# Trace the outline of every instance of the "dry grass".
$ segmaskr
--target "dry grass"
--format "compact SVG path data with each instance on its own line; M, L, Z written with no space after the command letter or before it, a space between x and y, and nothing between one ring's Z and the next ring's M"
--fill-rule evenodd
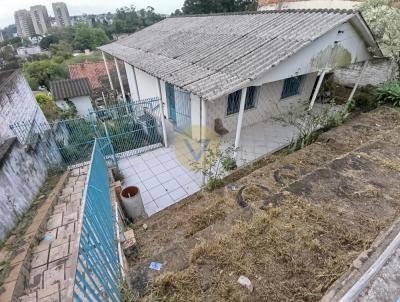
M143 301L174 301L178 302L197 301L201 301L201 290L200 277L198 271L193 267L188 267L190 268L174 273L168 272L160 275L156 279L151 290L149 295L145 297Z
M359 217L353 223L352 228L348 227L348 221L340 218L340 211L330 206L318 206L309 204L301 199L290 196L281 208L272 208L266 211L259 212L249 221L240 221L232 228L232 234L209 242L203 242L192 248L190 260L192 264L190 268L180 272L163 274L155 281L151 297L157 301L161 296L168 301L194 301L193 299L220 301L256 301L269 297L268 301L314 301L320 298L329 286L344 273L350 263L356 258L359 253L370 245L371 241L366 234L380 228L379 223ZM235 283L239 275L246 275L253 283L256 289L251 295ZM201 284L210 279L208 288L202 289Z
M191 217L190 222L190 226L186 232L186 236L191 236L196 233L206 228L212 224L219 220L223 220L226 214L224 207L224 203L225 203L223 199L219 199L217 202L207 207L202 211L198 213Z

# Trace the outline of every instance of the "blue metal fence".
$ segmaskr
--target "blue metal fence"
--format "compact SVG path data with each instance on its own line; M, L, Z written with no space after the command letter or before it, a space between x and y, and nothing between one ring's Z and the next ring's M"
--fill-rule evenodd
M57 121L53 123L39 123L29 120L16 123L10 126L15 135L22 144L30 144L38 139L51 143L52 148L51 153L57 153L65 165L70 166L79 165L89 161L95 138L98 138L108 159L112 159L115 164L115 157L120 158L144 152L161 146L163 141L161 121L162 115L159 99L154 97L153 99L139 100L112 106L100 110L88 112L88 116L65 120Z
M114 215L109 187L107 163L102 152L101 143L96 139L94 144L88 176L82 203L83 209L83 214L81 224L81 231L79 239L79 252L77 258L73 296L74 301L120 301L119 284L121 276Z

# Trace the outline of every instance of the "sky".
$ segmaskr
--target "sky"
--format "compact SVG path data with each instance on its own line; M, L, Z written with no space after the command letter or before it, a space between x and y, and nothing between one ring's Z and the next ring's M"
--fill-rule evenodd
M66 2L70 15L78 15L84 13L98 13L115 12L116 9L125 6L134 5L137 9L144 8L148 6L151 6L155 8L156 12L164 14L168 14L174 11L178 8L181 8L184 0L88 0L90 1L84 0L0 0L0 29L10 24L14 23L14 11L21 9L29 9L30 6L41 4L46 6L49 14L54 17L51 4L54 2Z

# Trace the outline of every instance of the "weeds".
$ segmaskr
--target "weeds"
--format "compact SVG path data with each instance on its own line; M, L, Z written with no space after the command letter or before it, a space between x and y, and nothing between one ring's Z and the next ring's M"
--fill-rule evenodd
M205 188L207 191L211 191L222 186L224 183L222 179L225 176L226 172L230 171L236 168L236 162L233 155L234 153L234 147L229 147L222 151L219 145L217 146L211 148L207 148L204 153L204 155L200 161L193 161L191 164L195 171L200 172L206 179L206 183Z

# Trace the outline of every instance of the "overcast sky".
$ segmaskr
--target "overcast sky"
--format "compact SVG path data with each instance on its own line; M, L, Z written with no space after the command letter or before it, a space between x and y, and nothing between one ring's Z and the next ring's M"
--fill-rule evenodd
M178 8L181 8L184 0L88 0L21 0L0 0L0 29L10 24L14 23L14 11L21 9L27 9L31 6L39 4L46 5L48 12L51 16L54 16L51 5L52 2L57 2L61 1L66 3L70 13L70 15L78 15L84 13L96 13L113 12L118 8L125 6L135 5L138 9L150 6L154 7L157 12L165 14L169 14Z

